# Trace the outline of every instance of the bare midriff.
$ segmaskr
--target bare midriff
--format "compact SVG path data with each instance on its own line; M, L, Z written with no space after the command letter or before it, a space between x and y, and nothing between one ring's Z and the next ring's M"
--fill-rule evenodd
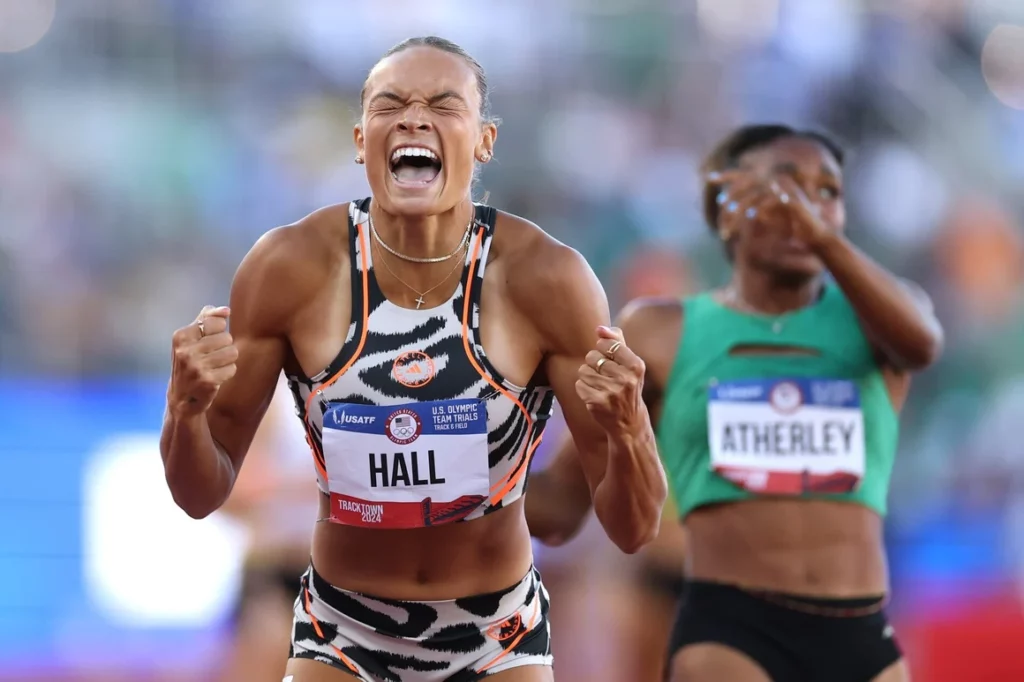
M863 506L841 502L799 499L757 499L697 508L684 520L688 539L687 574L693 579L732 584L746 588L825 598L851 598L886 594L888 590L888 573L883 541L883 522L876 513Z
M317 572L333 585L341 589L392 599L414 601L446 600L499 591L518 583L532 566L532 547L521 498L510 506L475 520L423 528L384 530L342 525L324 521L316 524L312 548L312 559ZM320 495L320 519L330 514L328 497Z

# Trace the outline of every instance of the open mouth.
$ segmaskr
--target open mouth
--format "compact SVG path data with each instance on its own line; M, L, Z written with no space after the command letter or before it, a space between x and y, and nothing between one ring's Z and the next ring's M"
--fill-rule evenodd
M411 185L428 185L438 177L442 168L442 163L436 154L426 147L400 147L393 152L390 159L390 168L392 176L399 183Z

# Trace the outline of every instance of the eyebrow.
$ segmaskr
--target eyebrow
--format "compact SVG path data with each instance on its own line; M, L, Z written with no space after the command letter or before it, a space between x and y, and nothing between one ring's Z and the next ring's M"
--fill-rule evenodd
M448 99L455 99L465 104L466 100L461 95L454 91L448 90L432 96L428 100L428 105L433 105ZM400 103L405 103L406 99L395 93L390 91L382 91L370 99L371 103L380 99L384 99Z
M799 175L800 173L799 167L795 164L791 162L781 162L773 166L773 172L777 173L793 175Z
M781 162L773 166L773 173L786 174L796 178L801 176L801 171L797 164L790 162ZM840 177L827 165L823 163L820 168L820 173L823 178L838 182Z
M431 104L435 104L444 100L451 99L455 99L465 103L465 99L455 91L448 90L440 93L429 98L428 103Z
M388 91L384 91L375 95L371 98L370 103L374 102L381 99L385 99L401 103L405 101L400 96L395 93Z
M821 173L825 176L829 178L839 180L839 175L835 172L826 164L822 164L821 169Z

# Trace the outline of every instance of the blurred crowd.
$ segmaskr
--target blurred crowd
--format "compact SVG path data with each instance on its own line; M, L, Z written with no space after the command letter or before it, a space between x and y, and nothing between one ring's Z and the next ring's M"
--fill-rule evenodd
M477 189L499 207L525 216L584 253L604 283L615 306L644 293L681 294L723 282L726 263L699 215L697 166L714 142L739 122L779 122L827 130L850 149L846 181L850 235L865 251L930 292L948 333L942 364L920 378L909 403L891 497L894 579L929 569L929 551L946 558L936 580L948 578L964 552L963 571L990 584L1024 577L1024 447L1017 433L1024 420L1024 194L1024 5L1016 0L516 0L380 0L354 4L325 0L95 0L0 2L0 373L23 377L54 376L167 375L170 333L208 303L225 303L234 268L260 234L322 206L368 194L363 169L353 163L352 124L358 120L361 81L380 54L406 36L436 33L464 45L490 72L494 112L503 118L496 152ZM993 542L981 547L974 532L979 523L996 530Z

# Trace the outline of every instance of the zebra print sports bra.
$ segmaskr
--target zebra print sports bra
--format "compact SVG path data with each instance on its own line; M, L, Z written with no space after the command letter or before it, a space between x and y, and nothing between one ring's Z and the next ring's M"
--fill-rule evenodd
M352 263L352 318L346 339L334 362L314 377L286 376L312 450L320 491L330 496L330 521L342 524L378 528L413 528L476 519L517 501L525 489L530 462L552 411L554 396L549 386L518 386L504 379L489 362L480 341L480 303L488 252L494 232L496 210L477 204L461 281L451 298L435 308L415 310L396 306L383 295L374 276L368 222L369 199L349 204L349 234Z

